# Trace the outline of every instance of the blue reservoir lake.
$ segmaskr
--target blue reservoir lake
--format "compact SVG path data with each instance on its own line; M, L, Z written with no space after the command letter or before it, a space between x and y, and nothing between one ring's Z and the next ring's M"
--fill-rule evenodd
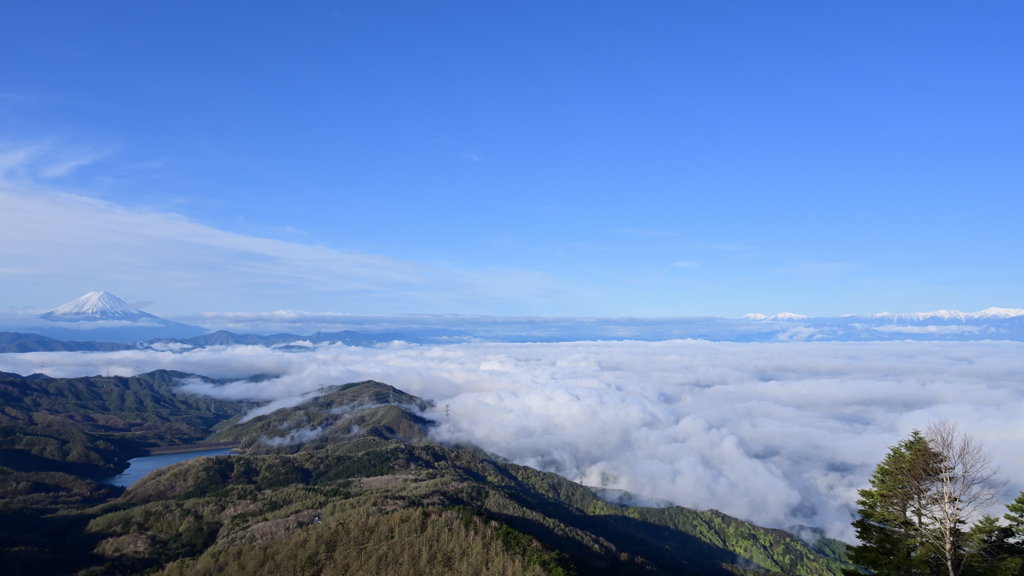
M153 471L175 463L203 456L227 455L231 453L231 448L217 449L156 455L140 457L129 460L129 467L121 474L103 480L102 482L127 488Z

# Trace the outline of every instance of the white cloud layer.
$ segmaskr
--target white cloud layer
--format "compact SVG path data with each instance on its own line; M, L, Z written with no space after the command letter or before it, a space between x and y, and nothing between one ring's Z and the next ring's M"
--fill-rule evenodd
M436 431L438 440L468 441L518 462L557 472L572 479L700 509L713 508L760 524L783 527L799 524L824 527L830 535L848 540L856 493L889 446L935 419L949 417L988 446L1016 491L1024 477L1024 425L1024 344L1012 342L935 343L919 342L738 344L679 340L659 342L583 342L552 344L477 343L441 346L392 345L373 348L319 346L308 352L289 352L257 347L206 348L184 352L42 353L0 355L0 369L26 374L37 371L43 361L50 376L68 376L169 368L220 378L237 378L259 373L281 375L261 382L237 382L217 387L192 383L189 390L218 396L272 401L271 408L292 405L321 386L374 378L437 402L435 418L443 420L443 405L451 404L452 424Z

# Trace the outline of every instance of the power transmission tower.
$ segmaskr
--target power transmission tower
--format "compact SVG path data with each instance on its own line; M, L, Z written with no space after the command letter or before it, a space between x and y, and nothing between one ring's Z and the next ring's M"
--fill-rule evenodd
M45 366L45 362L40 362L40 374L44 374Z
M450 425L450 406L451 405L447 404L445 405L445 409L446 423Z
M136 366L135 369L135 374L136 378L140 377L141 372L140 367L141 366Z

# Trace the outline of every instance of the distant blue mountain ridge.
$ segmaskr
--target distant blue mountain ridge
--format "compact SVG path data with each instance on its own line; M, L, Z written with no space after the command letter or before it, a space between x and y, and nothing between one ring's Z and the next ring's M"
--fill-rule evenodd
M252 345L299 351L317 345L338 343L365 347L398 340L421 344L434 344L479 341L502 342L557 342L587 340L632 340L651 341L686 339L739 342L828 341L889 341L893 340L950 341L1003 340L1024 341L1024 309L990 308L971 314L949 309L926 313L855 315L835 317L809 317L788 312L774 315L748 314L740 318L706 317L656 318L565 318L551 317L413 316L399 317L331 316L338 329L320 329L302 336L291 331L303 332L301 320L286 332L262 330L258 322L246 327L253 333L238 333L173 322L139 310L108 292L93 292L39 316L31 327L0 327L0 352L57 351L104 351L141 348L180 351L211 346ZM323 315L309 314L310 322L323 324Z

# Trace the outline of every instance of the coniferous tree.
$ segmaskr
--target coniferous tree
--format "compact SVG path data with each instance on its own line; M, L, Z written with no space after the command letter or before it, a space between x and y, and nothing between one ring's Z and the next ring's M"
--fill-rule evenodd
M1007 558L1004 562L1004 573L1013 576L1024 576L1024 492L1021 492L1013 502L1007 505L1008 512L1003 516L1007 524L1004 531L1005 537L1001 542L1002 549Z
M881 576L1024 576L1024 492L1009 506L1003 522L983 513L999 496L1005 484L996 477L998 470L990 465L990 458L970 436L960 433L952 423L941 421L929 427L927 437L917 431L891 449L869 479L870 488L859 491L859 518L853 523L860 543L849 550L849 559L859 568L845 571L848 575L869 573Z
M861 544L850 549L849 558L856 565L879 576L929 575L936 573L936 559L928 550L925 544L927 494L938 477L939 455L930 448L926 438L916 429L910 436L891 449L870 478L870 488L859 491L858 510L860 516L853 524ZM863 574L858 570L846 570L848 575Z
M1020 548L1022 553L1024 553L1024 492L1021 492L1012 504L1007 505L1008 513L1004 517L1013 533L1012 541Z
M971 529L964 539L965 546L969 548L971 553L978 557L978 561L966 567L962 574L972 576L1017 576L1020 572L1020 561L1017 546L1013 543L1014 533L1012 526L1001 525L998 519L986 514Z

